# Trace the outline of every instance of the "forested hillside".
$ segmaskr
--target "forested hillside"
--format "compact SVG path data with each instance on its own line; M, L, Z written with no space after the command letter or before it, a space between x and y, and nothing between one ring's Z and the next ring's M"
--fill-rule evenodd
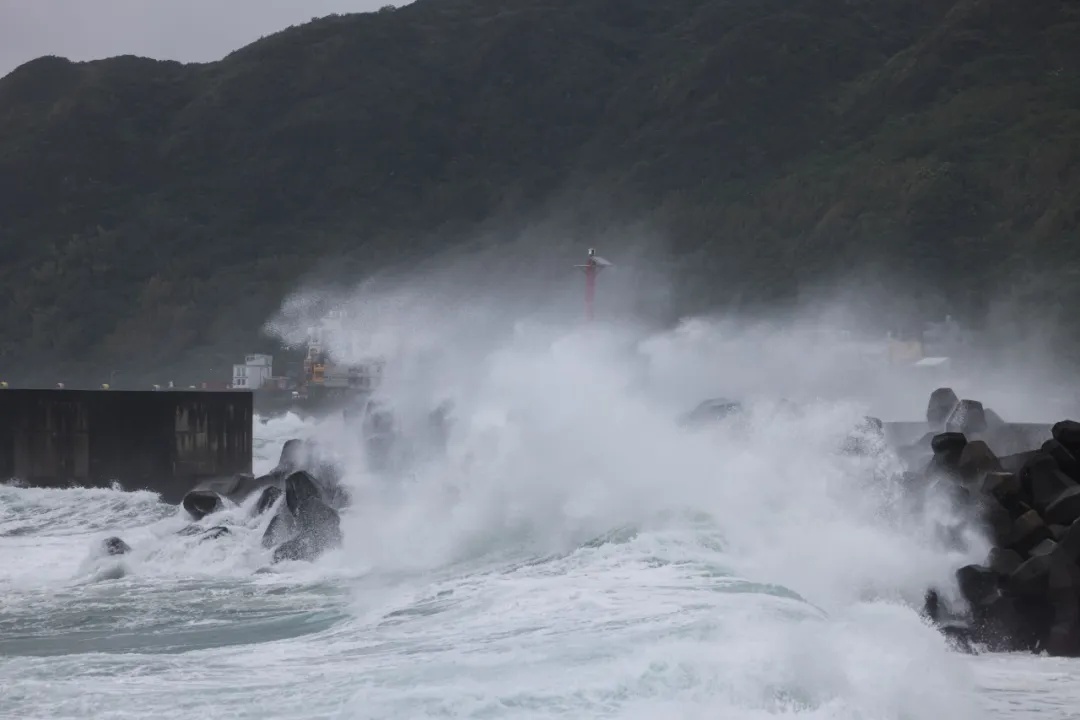
M301 276L329 256L350 273L362 273L465 240L488 218L527 218L535 209L588 196L617 216L624 209L662 233L687 279L680 309L781 301L854 266L921 282L927 302L977 324L994 296L1010 292L1029 308L1064 309L1075 340L1080 334L1080 188L1080 2L1073 0L421 0L397 10L325 18L269 36L212 64L190 65L128 57L81 64L50 56L29 62L0 80L0 374L16 381L102 382L103 367L125 371L178 361L218 365L257 346L259 327Z

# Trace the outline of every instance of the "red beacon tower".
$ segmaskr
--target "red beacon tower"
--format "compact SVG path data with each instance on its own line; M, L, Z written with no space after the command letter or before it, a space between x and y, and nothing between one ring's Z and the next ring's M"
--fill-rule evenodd
M596 277L601 269L613 265L609 261L596 255L594 248L589 248L586 263L582 265L576 265L575 267L583 269L586 277L585 298L585 303L586 321L592 321L594 314L594 304L596 284Z

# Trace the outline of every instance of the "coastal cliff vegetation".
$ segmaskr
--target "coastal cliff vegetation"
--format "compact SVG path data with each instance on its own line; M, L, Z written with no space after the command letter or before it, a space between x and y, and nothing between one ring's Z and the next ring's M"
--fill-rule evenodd
M401 8L324 18L268 36L213 63L189 65L128 56L78 64L53 56L30 61L0 80L0 368L10 382L104 382L107 369L135 377L151 367L219 368L268 344L259 329L301 278L332 258L338 273L360 275L476 239L496 219L507 234L545 208L594 220L599 211L645 223L663 240L681 278L678 311L787 303L805 289L857 268L900 280L931 312L947 311L978 327L994 300L1008 296L1021 313L1052 314L1062 322L1057 349L1067 357L1080 343L1080 157L1080 4L1054 0L573 0L422 0Z

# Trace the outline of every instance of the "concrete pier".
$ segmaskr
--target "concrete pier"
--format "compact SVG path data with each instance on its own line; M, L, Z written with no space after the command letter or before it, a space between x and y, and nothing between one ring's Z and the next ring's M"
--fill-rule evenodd
M107 487L115 483L126 490L149 490L159 493L166 502L179 502L187 490L205 478L252 471L253 398L250 392L151 391L0 389L0 480L16 480L35 487Z

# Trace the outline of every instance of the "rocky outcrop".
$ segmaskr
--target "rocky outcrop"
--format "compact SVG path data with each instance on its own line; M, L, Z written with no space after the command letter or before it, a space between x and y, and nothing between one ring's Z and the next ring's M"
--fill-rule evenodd
M131 551L131 547L124 541L121 538L113 536L105 539L102 544L104 550L107 555L114 556L124 555Z
M1000 457L994 452L995 443L1012 451L1018 436L994 414L990 418L980 402L957 399L950 389L940 389L931 397L927 420L942 430L900 452L910 462L920 462L911 468L915 479L944 485L964 510L969 510L994 545L982 564L964 566L956 570L956 583L969 608L960 618L943 618L936 590L929 591L925 611L951 637L980 644L992 650L1046 652L1053 655L1080 656L1080 430L1080 423L1065 420L1051 427L1051 436L1037 448ZM942 410L949 401L954 405L947 414Z
M285 503L268 525L263 537L263 547L275 547L272 562L276 563L286 560L312 561L329 549L340 546L342 539L339 514L326 503L314 478L307 472L299 471L290 475L285 482Z
M265 476L242 475L208 480L189 491L182 501L183 508L195 521L176 532L179 536L197 538L198 542L213 541L233 535L233 531L226 525L216 525L208 528L198 522L205 517L222 510L229 504L241 504L254 495L259 495L251 510L251 517L257 517L278 508L264 533L262 541L265 548L274 548L274 563L283 559L310 560L341 541L339 510L347 504L348 496L338 481L337 472L314 453L312 444L293 439L285 443L277 466ZM122 555L131 551L131 547L119 537L110 537L103 541L103 548L108 555ZM324 474L320 477L302 468L319 468Z
M283 493L282 489L277 486L268 486L262 490L260 496L253 509L254 515L260 515L267 511L275 505Z
M206 516L224 509L227 501L240 502L250 494L261 487L261 483L268 481L269 477L257 478L249 474L239 474L232 476L206 480L184 495L181 504L196 522Z
M262 493L254 511L261 514L269 508L284 489L286 479L291 473L301 470L312 472L326 501L335 508L344 507L348 502L348 496L338 481L338 474L335 468L321 458L310 441L306 442L296 439L289 439L283 446L277 466L265 475L257 477L247 474L239 474L228 477L208 479L190 490L182 499L182 506L195 521L220 511L230 504L240 504L256 493Z

